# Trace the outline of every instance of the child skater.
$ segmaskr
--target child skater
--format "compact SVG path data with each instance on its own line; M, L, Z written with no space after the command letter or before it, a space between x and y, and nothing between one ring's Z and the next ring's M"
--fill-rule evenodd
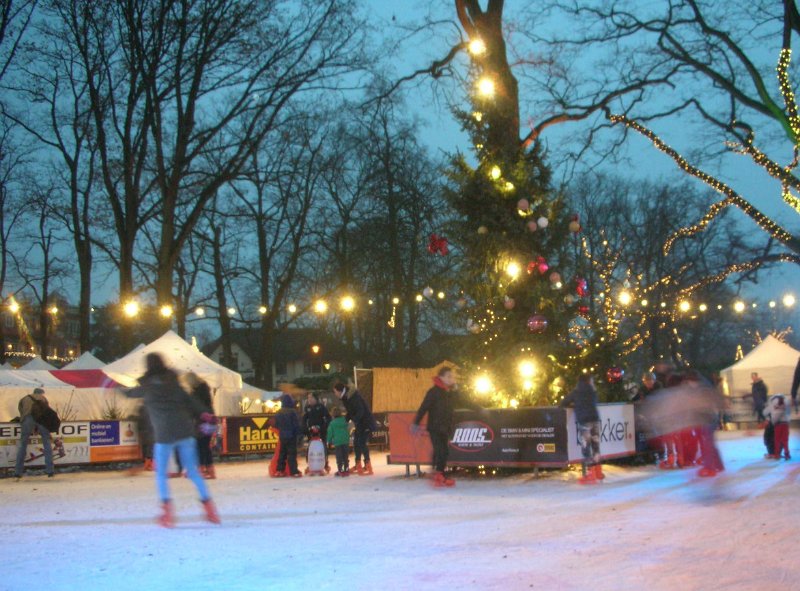
M328 424L327 437L327 443L334 446L338 471L336 472L335 476L344 477L349 476L349 452L350 432L348 424L339 406L335 406L331 411L331 415L334 419Z
M772 454L766 456L775 459L780 459L782 451L786 460L790 459L788 444L790 412L790 407L787 403L785 395L777 394L770 397L763 411L765 418L773 425L774 433L774 446Z
M198 469L197 445L194 437L195 429L194 417L199 416L204 410L198 402L180 387L176 373L167 367L158 353L151 353L146 356L146 372L139 380L140 386L127 390L121 390L122 394L131 398L142 398L153 428L155 444L154 451L157 490L162 503L162 514L157 521L164 527L175 527L174 510L170 495L167 477L167 467L169 458L176 449L188 477L196 487L209 522L219 524L220 519L205 482Z

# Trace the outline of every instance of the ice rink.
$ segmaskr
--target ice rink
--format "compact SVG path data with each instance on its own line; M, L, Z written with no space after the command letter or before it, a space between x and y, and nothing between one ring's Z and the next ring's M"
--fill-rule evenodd
M16 591L24 589L150 591L158 590L423 589L660 590L800 590L800 560L797 556L800 533L800 449L795 432L789 437L793 461L765 460L760 436L729 432L717 436L727 471L715 479L696 479L696 470L662 471L653 466L629 467L606 465L606 482L592 487L577 484L577 470L544 472L538 479L530 471L509 476L460 478L453 489L433 489L425 479L405 478L403 466L386 466L384 453L373 456L374 477L269 479L266 460L219 463L217 480L209 482L223 521L219 527L203 522L193 486L185 479L171 479L178 520L175 530L162 529L154 524L157 507L153 475L132 476L120 471L80 471L61 473L51 480L35 473L20 480L0 479L0 530L5 547L0 574L0 590Z

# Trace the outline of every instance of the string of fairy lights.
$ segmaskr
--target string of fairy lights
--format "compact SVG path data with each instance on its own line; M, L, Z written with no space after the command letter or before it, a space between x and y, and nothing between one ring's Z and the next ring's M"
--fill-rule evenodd
M700 180L721 194L725 195L725 198L713 204L702 218L695 224L678 230L666 241L663 250L667 255L677 239L693 235L703 230L722 210L731 205L735 205L755 221L758 226L772 237L785 244L795 243L794 237L752 205L726 184L692 165L675 150L668 145L651 130L623 115L609 115L611 123L620 123L649 139L657 149L671 158L683 171Z

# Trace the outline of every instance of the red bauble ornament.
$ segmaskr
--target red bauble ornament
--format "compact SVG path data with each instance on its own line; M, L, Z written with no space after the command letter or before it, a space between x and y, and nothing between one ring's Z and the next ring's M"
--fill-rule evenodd
M515 301L514 299L507 296L506 296L504 300L504 305L505 309L510 310L512 310L515 306Z
M580 315L584 317L588 317L589 313L589 307L585 305L580 305L577 310Z
M546 260L543 256L538 256L536 262L536 268L540 275L544 275L548 271L549 267Z
M548 322L547 318L542 315L537 314L530 317L527 322L527 326L530 332L534 333L539 334L543 333L547 328Z
M435 255L436 254L447 255L449 251L448 244L448 240L443 236L437 236L437 234L431 234L429 242L427 248L430 253Z
M609 383L617 383L621 381L624 375L624 369L620 367L615 366L608 369L606 373L606 378Z
M580 277L576 279L576 294L580 297L586 297L588 294L588 284L586 279Z

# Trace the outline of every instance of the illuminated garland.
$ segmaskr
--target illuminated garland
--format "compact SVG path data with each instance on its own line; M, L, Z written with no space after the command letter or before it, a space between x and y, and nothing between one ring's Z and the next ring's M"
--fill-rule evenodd
M789 246L795 246L797 242L794 237L754 207L729 186L689 163L675 150L668 145L649 129L623 115L608 115L609 120L614 124L621 123L652 141L654 145L658 150L667 155L684 171L705 183L719 193L725 195L724 199L714 204L698 223L675 232L666 242L663 249L664 254L668 254L672 246L677 239L693 235L704 229L712 219L718 215L726 206L735 205L757 223L759 227L777 240Z
M798 112L794 94L789 80L788 71L791 59L791 48L783 48L780 53L777 68L776 67L780 91L785 103L790 128L793 135L794 143L797 145L800 134L800 117L798 117Z

